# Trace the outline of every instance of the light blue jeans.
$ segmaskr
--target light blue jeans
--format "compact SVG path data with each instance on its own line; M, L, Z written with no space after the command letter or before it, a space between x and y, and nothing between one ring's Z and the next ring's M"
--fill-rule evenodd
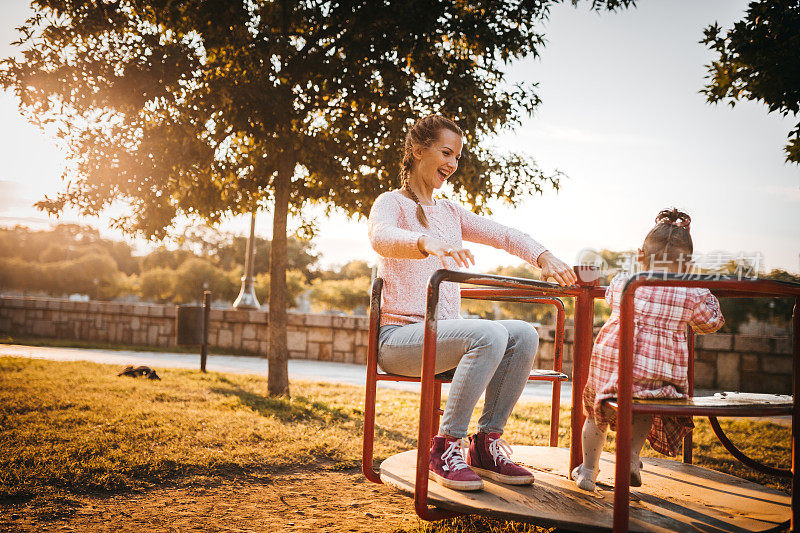
M483 411L478 424L478 431L502 433L512 410L525 387L538 347L538 333L530 323L517 320L452 319L437 321L437 349L435 371L439 373L456 368L452 381L440 426L440 433L457 438L466 437L471 414L482 393L486 393ZM382 370L389 373L417 377L421 376L421 368L424 322L406 325L387 325L380 328L378 361Z

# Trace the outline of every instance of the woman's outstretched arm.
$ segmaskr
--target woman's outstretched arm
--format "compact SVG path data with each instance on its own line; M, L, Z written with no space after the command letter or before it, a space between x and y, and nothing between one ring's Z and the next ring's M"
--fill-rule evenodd
M504 250L542 269L542 279L553 278L561 285L570 285L575 283L577 279L572 269L565 263L559 260L540 243L526 233L475 214L455 204L450 204L455 206L461 216L462 234L462 239L487 245Z

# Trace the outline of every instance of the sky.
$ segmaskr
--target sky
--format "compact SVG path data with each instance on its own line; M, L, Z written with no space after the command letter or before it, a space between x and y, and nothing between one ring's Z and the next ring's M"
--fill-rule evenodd
M492 218L527 232L569 263L575 263L583 249L630 250L639 246L662 207L677 206L690 213L696 255L757 258L763 268L800 272L800 166L785 164L782 148L797 118L768 114L765 106L751 102L710 105L700 93L712 54L700 43L703 28L717 21L725 29L744 16L747 0L641 0L636 8L616 13L594 13L583 4L557 6L544 26L548 42L539 59L523 59L508 65L509 80L538 81L542 103L523 125L492 140L491 145L499 152L511 150L530 155L547 171L560 170L566 174L559 191L548 189L514 207L495 204ZM51 139L20 116L14 95L0 91L0 226L21 224L42 229L60 221L32 208L32 203L62 188L60 177L66 157ZM355 259L377 261L367 239L366 222L336 215L326 220L318 213L319 231L314 243L325 267ZM15 30L30 12L25 0L0 0L0 58L17 52L10 44L16 37ZM502 265L518 265L522 261L502 251L475 244L467 244L478 259L473 271L487 271ZM82 218L68 211L60 220L94 225L110 238L124 237L106 228L108 217ZM250 217L241 216L225 220L220 229L246 235ZM256 234L271 237L271 213L264 211L257 215ZM129 240L142 254L149 248L147 242Z

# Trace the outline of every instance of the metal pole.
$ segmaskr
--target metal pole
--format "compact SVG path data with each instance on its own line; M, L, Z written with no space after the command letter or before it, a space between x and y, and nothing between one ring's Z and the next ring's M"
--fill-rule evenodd
M437 331L437 317L439 293L439 283L433 281L433 275L427 289L427 303L423 344L423 358L421 368L421 384L420 417L418 432L418 448L415 483L415 508L419 516L425 519L431 513L427 503L429 463L431 440L433 436L434 409L440 406L434 406L435 398L435 366Z
M246 249L245 270L242 280L242 285L239 294L233 304L233 307L239 309L254 309L258 310L261 308L256 296L255 292L253 276L254 260L254 254L255 244L254 246L255 211L251 213L250 231Z
M592 288L597 285L597 279L592 279L595 274L596 267L582 266L575 266L580 292L575 299L572 375L572 392L570 450L570 471L582 463L582 449L581 436L584 420L582 394L587 381L593 341L594 299Z
M369 332L367 362L364 419L364 431L362 453L362 471L367 479L376 483L382 483L379 472L375 471L373 466L376 396L377 365L378 347L378 338L380 323L380 301L383 279L377 278L373 280L371 293L369 323Z
M563 347L565 327L565 313L564 306L561 300L556 299L554 303L556 307L556 329L554 341L554 360L553 369L558 372L562 372L563 356ZM557 379L552 384L551 414L550 431L550 447L558 447L558 430L560 415L561 381Z
M435 367L437 332L437 321L439 294L439 287L447 271L439 270L433 273L428 283L426 305L425 328L423 342L423 359L421 365L421 384L420 417L418 439L417 465L415 479L415 509L418 516L427 521L456 517L459 513L429 507L427 502L428 490L430 449L432 439L434 435L434 426L437 422L438 414L434 412L434 408L438 409L439 405L434 406L436 398Z
M200 368L201 372L206 372L207 353L209 332L211 299L211 292L206 290L203 296L203 330L202 337L203 341L201 345L201 353Z
M688 392L690 397L693 397L694 393L694 368L695 346L695 336L694 331L691 326L687 326L688 360L688 369L687 373L688 383ZM689 432L684 439L683 448L683 459L684 463L691 464L693 461L693 432Z
M800 510L800 440L797 433L800 422L800 404L798 398L800 391L800 297L796 297L793 313L793 392L792 429L792 493L791 522L790 531L800 531L800 525L798 521Z
M622 298L620 306L620 353L618 363L618 386L617 395L618 399L617 420L616 456L615 472L613 528L614 533L622 533L628 531L629 520L630 468L632 419L633 353L634 333L635 329L634 320L634 296L637 282L628 282L622 293Z

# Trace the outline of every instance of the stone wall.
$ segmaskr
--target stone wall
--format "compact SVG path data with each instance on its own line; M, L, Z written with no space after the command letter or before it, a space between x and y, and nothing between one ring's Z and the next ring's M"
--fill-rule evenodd
M176 305L124 304L104 302L76 302L56 299L0 297L0 332L17 337L31 336L169 348L175 346L175 320L177 309ZM287 340L290 358L365 364L366 360L368 322L365 317L336 316L320 314L304 314L289 312ZM268 312L227 309L212 309L210 315L209 342L211 346L245 354L265 354L267 350L268 330Z
M123 304L102 302L76 302L55 299L0 297L0 332L15 337L33 336L168 348L175 346L175 325L176 305ZM695 372L696 388L737 390L753 392L791 393L792 372L791 339L786 337L770 338L735 335L716 334L697 337ZM322 314L305 314L289 312L287 338L290 358L365 364L368 336L368 321L366 317L335 316ZM268 313L259 311L221 310L213 309L210 316L209 342L211 346L245 354L265 354L267 350L268 328ZM554 327L542 326L539 330L541 342L535 365L540 368L553 368ZM567 329L562 367L567 374L571 373L573 355L572 330Z
M792 394L792 339L788 337L763 337L721 334L696 336L695 381L696 387L749 392L767 392L785 394Z

